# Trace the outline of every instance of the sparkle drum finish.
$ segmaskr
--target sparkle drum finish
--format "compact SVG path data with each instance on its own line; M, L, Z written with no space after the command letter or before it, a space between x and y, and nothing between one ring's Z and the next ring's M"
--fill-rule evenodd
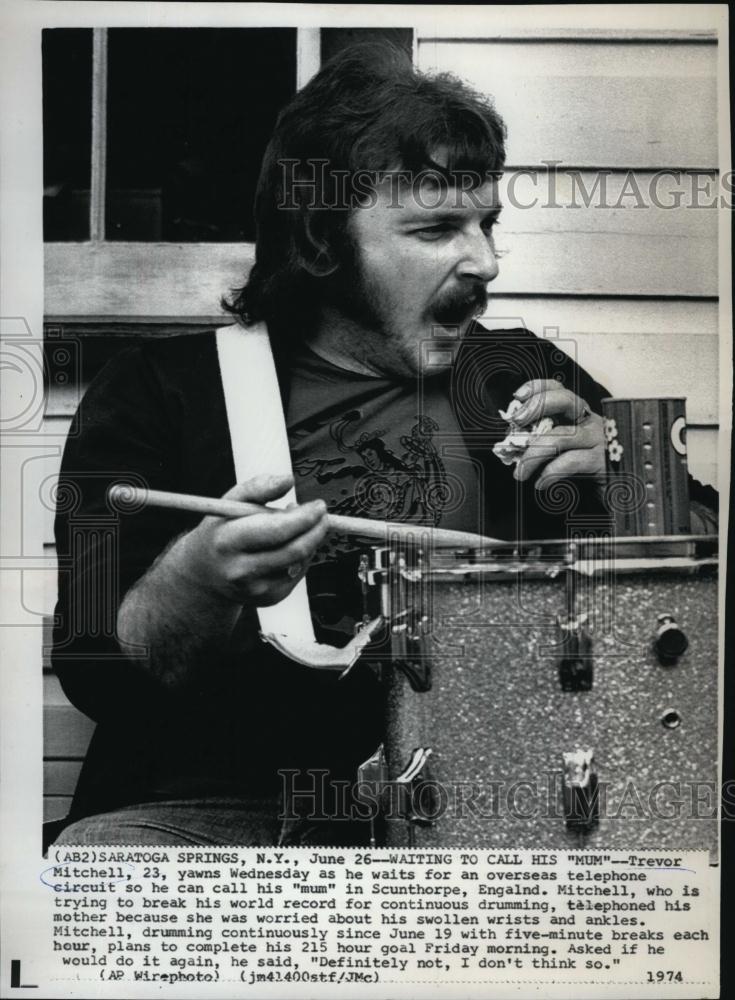
M690 533L685 398L606 398L602 402L605 433L609 509L615 518L617 535L654 536Z
M562 541L496 549L486 557L434 554L429 565L386 554L372 579L380 584L385 616L392 624L392 662L381 667L386 696L385 762L389 791L384 840L391 846L499 847L627 849L716 849L718 610L716 538L692 537Z

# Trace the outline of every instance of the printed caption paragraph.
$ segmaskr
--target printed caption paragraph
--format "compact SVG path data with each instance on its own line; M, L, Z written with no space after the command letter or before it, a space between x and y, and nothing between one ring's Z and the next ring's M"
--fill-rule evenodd
M150 983L158 995L179 993L183 984L198 984L197 995L227 996L238 983L237 995L255 994L303 995L303 983L336 993L348 984L367 996L421 995L420 985L464 984L469 995L491 984L502 988L497 995L530 995L543 983L546 995L569 995L570 987L594 984L596 996L629 985L637 996L714 996L719 947L715 905L718 873L705 852L611 853L459 850L455 851L295 849L64 847L52 848L39 879L48 897L48 960L42 963L45 982L33 979L46 996L77 981L81 997L104 981L106 996L125 995ZM39 932L36 959L44 941Z

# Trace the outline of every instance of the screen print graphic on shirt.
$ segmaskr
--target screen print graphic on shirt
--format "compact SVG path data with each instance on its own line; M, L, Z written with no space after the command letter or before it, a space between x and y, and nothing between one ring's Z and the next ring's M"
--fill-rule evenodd
M296 463L294 470L297 477L312 475L321 486L342 481L348 484L348 494L330 504L331 512L351 516L400 521L410 520L418 524L434 526L440 523L444 510L452 499L452 487L448 479L445 465L432 437L439 429L438 423L430 417L417 414L409 433L399 436L400 451L396 451L389 445L389 431L387 427L372 427L359 432L362 414L359 410L352 410L329 424L329 433L340 456L332 458L306 458Z

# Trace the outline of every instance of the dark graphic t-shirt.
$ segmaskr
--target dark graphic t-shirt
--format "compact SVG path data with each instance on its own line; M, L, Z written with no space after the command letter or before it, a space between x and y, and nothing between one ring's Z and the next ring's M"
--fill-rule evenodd
M400 382L343 371L304 348L291 367L287 421L297 497L302 502L321 497L333 514L477 532L483 531L479 467L468 453L451 405L449 379L444 377ZM370 547L353 537L329 535L315 555L307 577L312 614L320 639L340 646L353 635L356 623L366 612L358 577L359 558L370 557Z
M150 507L117 514L109 509L108 488L122 479L155 489L219 497L234 485L235 475L214 339L210 334L158 339L117 356L95 380L77 413L65 449L58 493L75 499L58 507L55 530L60 569L52 662L69 700L98 723L74 799L74 817L153 799L270 794L280 789L279 768L322 768L350 780L381 739L381 690L369 665L360 665L341 681L336 673L309 670L284 658L259 640L256 611L246 608L228 644L184 690L173 692L124 656L108 626L116 620L120 600L178 535L197 526L199 515ZM521 383L531 378L558 378L597 410L605 390L545 341L522 329L467 336L451 378L398 383L342 372L305 351L282 372L298 499L323 498L336 513L469 530L505 538L559 537L565 533L564 514L544 511L531 483L519 485L491 451L508 427L497 415ZM339 645L348 640L363 597L356 567L362 551L358 541L338 538L319 554L307 577L318 638ZM714 493L691 481L692 498L707 504ZM114 531L115 545L106 544L107 531ZM580 492L579 511L589 510Z
M288 426L296 488L300 502L323 497L330 513L479 532L482 526L477 465L469 455L451 406L449 379L444 377L400 382L342 371L305 349L291 369Z

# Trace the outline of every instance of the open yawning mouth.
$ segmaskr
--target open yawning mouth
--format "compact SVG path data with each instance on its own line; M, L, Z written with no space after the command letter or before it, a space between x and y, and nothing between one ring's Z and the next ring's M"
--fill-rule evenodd
M442 325L458 325L475 316L479 316L486 310L488 298L485 285L476 287L469 291L464 290L451 293L437 303L433 309L433 317L436 322Z

